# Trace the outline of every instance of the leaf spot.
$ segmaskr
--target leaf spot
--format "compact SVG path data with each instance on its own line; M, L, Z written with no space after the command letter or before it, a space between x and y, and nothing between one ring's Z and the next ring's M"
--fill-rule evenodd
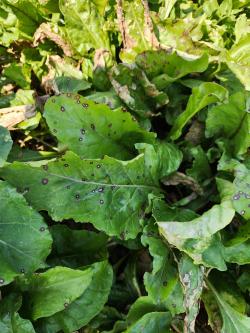
M65 107L64 106L60 106L62 107L60 108L63 113L65 111Z
M0 278L0 284L4 284L4 279Z
M41 226L39 230L42 232L46 231L45 230L45 227L42 226L42 228Z
M44 185L48 184L48 179L47 178L43 178L42 181L43 186Z
M99 202L101 203L99 204L104 204L104 200L101 199Z
M75 195L76 200L79 200L80 199L80 195L78 194Z
M95 125L93 124L91 124L91 129L94 130L95 130Z

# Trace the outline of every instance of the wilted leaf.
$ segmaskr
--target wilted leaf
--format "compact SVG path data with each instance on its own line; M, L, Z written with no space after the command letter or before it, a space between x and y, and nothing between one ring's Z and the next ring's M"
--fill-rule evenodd
M199 310L199 302L203 287L204 267L196 265L194 265L192 261L189 257L184 254L181 259L178 266L179 272L180 280L182 284L184 293L184 302L186 314L184 321L184 333L195 333L195 323Z

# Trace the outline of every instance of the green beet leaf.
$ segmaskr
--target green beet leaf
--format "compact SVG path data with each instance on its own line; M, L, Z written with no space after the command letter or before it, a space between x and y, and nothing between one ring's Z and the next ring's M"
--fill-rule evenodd
M170 313L166 312L154 312L146 314L145 315L127 329L124 333L136 333L140 332L147 333L156 333L154 332L163 333L169 333L171 332L170 327L171 321L171 317Z
M0 167L3 165L7 158L12 146L12 140L9 131L4 127L0 126Z
M228 93L226 89L220 85L216 83L210 82L205 82L196 87L192 88L192 94L189 98L188 103L184 112L179 115L174 124L170 132L170 137L173 141L177 139L182 135L182 130L191 118L201 110L210 104L226 101L225 100L227 97Z
M159 216L155 216L160 232L167 240L171 244L175 246L180 250L185 252L193 259L195 264L203 264L204 266L216 268L220 270L226 270L226 266L224 258L224 251L218 231L222 229L230 223L234 217L235 211L232 206L229 196L231 192L227 188L227 184L220 180L219 187L222 192L223 197L221 203L214 206L200 216L187 222L181 222L171 219L164 221L163 219L159 219ZM221 189L223 184L225 185L223 189Z
M150 224L144 228L142 238L143 245L149 247L149 251L153 259L153 269L151 273L147 272L144 275L144 284L148 294L155 304L159 306L165 306L174 315L184 311L183 304L183 297L182 288L178 278L178 271L174 264L174 260L171 256L170 250L160 237L159 239L156 225Z
M250 145L250 139L249 135L250 127L250 115L247 113L246 96L243 92L238 92L229 97L229 102L226 104L219 105L212 108L208 111L208 115L206 121L206 135L208 138L213 137L217 138L222 137L228 139L234 153L235 154L244 154L247 150Z
M147 51L137 56L135 62L145 73L151 82L152 81L159 90L165 89L171 83L177 80L190 73L198 72L202 72L206 70L208 65L208 57L205 53L202 57L197 58L193 58L183 57L175 52L174 53L170 53L164 50L158 51Z
M106 247L107 241L107 236L102 233L97 233L86 230L73 230L63 225L55 225L50 230L52 235L53 241L53 245L51 254L47 260L50 265L57 266L66 266L72 268L76 268L81 266L85 266L93 263L99 261L106 259L107 255L107 251Z
M138 123L134 121L130 113L124 112L120 109L116 110L112 110L107 106L103 104L95 104L93 101L87 100L79 95L68 94L50 98L45 106L45 118L51 130L56 136L60 142L79 155L85 158L99 158L107 155L124 160L132 158L135 154L134 144L138 142L154 143L155 134L147 132L139 127Z
M20 296L21 295L13 294L9 294L9 295L2 300L1 299L0 308L0 329L1 333L35 333L35 331L30 321L22 318L20 316L17 312L19 309L21 305L22 300Z
M77 330L85 325L100 312L107 301L112 283L113 273L111 267L106 260L95 264L91 266L92 270L92 278L90 283L85 291L74 302L70 304L63 310L50 317L38 320L38 327L40 328L39 332L46 333L54 333L62 330L66 333L70 333Z
M30 279L28 289L28 294L24 301L32 319L36 320L43 317L48 317L66 308L84 292L90 284L93 274L93 269L89 268L85 270L75 270L65 267L59 267L51 268L44 273L34 274Z
M207 281L208 286L213 293L216 300L218 304L221 314L223 320L223 324L222 328L220 332L223 333L245 333L249 331L250 331L250 318L244 315L237 311L230 305L226 302L211 283Z
M41 215L29 207L23 196L15 191L17 190L5 182L0 180L0 267L0 284L3 285L10 283L14 278L20 274L26 273L30 273L34 271L44 264L45 259L49 253L52 240L46 224L45 224Z
M162 177L176 170L181 160L181 153L178 160L169 168L167 162L169 158L169 149L167 144L159 145L155 148L150 145L144 146L145 153L128 162L119 161L106 156L103 160L81 160L75 153L69 152L62 158L39 167L32 166L18 162L5 166L1 171L1 175L10 182L24 191L27 199L37 210L47 210L55 221L71 218L78 222L92 222L96 228L105 232L109 235L114 235L124 239L135 238L141 229L140 222L143 218L148 204L148 194L158 195L162 192L159 181ZM17 177L21 173L23 177Z

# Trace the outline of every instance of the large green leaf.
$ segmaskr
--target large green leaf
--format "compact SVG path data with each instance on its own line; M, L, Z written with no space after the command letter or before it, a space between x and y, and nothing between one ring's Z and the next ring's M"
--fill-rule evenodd
M3 165L7 158L12 146L12 140L9 131L4 127L0 126L0 167Z
M185 110L176 120L170 132L170 139L175 140L181 136L182 130L184 127L193 116L202 109L211 104L225 101L228 93L226 89L220 85L216 83L210 82L204 82L197 87L193 87L192 94L189 98L188 103Z
M45 105L45 113L44 115L51 130L63 144L65 144L68 148L84 158L100 158L106 155L125 160L132 158L135 153L134 143L143 142L153 143L155 135L144 130L139 127L138 123L134 121L130 113L121 111L123 109L112 110L107 106L103 104L97 104L78 95L62 95L50 98Z
M159 238L156 225L150 224L144 228L142 238L143 245L149 247L149 251L153 259L153 268L151 273L147 272L144 275L144 284L148 294L152 299L155 304L164 306L171 311L172 314L180 313L184 311L183 304L183 295L181 285L178 278L178 272L171 257L170 249L164 244L163 240Z
M74 268L91 264L97 261L104 260L107 256L107 248L106 250L107 236L102 233L97 233L86 230L73 230L63 225L54 226L50 229L53 239L53 245L51 254L47 260L50 265L65 266L69 267Z
M54 333L62 330L66 333L70 333L84 326L95 316L100 312L107 300L112 283L113 272L111 267L106 260L105 261L92 265L92 279L87 289L83 292L81 296L63 310L50 317L39 320L38 325L42 333Z
M50 269L44 273L35 274L30 278L28 288L28 294L25 300L30 315L33 320L37 320L39 318L48 317L66 308L80 296L87 289L91 282L93 274L93 269L89 268L85 270L76 270L58 266Z
M44 260L50 252L51 238L49 231L41 216L29 206L21 194L17 193L13 187L2 181L0 181L0 284L2 285L10 283L17 275L24 273L31 273L43 265Z
M69 41L73 48L81 55L87 54L88 51L93 48L96 49L103 48L108 50L110 49L110 45L107 31L103 27L105 21L98 11L98 10L93 1L87 0L83 1L77 0L60 0L59 2L60 10L64 16L66 32Z
M250 116L247 112L246 98L247 96L242 92L238 92L229 97L229 103L216 106L212 108L208 111L208 115L206 121L206 135L208 138L213 137L217 138L219 137L223 137L228 139L233 150L235 154L241 154L245 153L250 145L250 139L249 135L250 125Z
M165 89L169 84L177 80L190 73L198 72L202 72L206 70L208 65L208 56L205 54L198 58L193 58L183 57L175 52L174 53L170 53L164 50L158 51L147 51L137 56L135 61L138 66L144 71L150 81L152 81L159 90Z
M170 329L171 317L170 313L166 312L154 312L146 314L145 315L127 329L124 333L136 333L140 332L147 333L170 333L171 331Z
M143 148L145 152L134 159L126 162L116 160L107 156L100 160L83 160L73 153L69 152L61 158L38 167L32 166L19 162L15 162L4 167L1 171L1 175L11 183L24 191L27 199L37 210L47 210L55 221L71 218L78 222L92 222L97 229L105 231L109 235L115 235L124 239L134 238L141 229L140 221L144 218L145 212L148 205L148 194L160 195L162 191L158 180L174 171L179 167L182 156L175 147L174 164L169 158L169 148L172 153L174 146L162 143L154 146L144 144ZM22 177L17 176L22 172Z
M173 220L164 221L156 218L160 233L166 238L169 243L175 246L180 250L185 252L193 259L195 264L202 264L208 267L214 267L220 270L226 270L226 265L225 265L223 249L218 231L222 229L232 221L235 213L230 200L228 197L230 193L223 193L225 196L220 204L214 206L200 216L188 222L181 222ZM219 185L221 187L227 184L221 180ZM226 192L228 190L222 189Z
M195 333L195 323L199 310L199 300L202 292L203 286L204 271L204 267L196 265L194 265L192 261L189 257L184 254L181 259L179 263L179 274L181 282L183 287L184 295L184 302L186 313L185 320L184 318L185 326L185 332L190 333Z
M21 318L17 312L19 309L21 305L21 299L20 295L14 294L9 294L8 296L1 300L0 307L0 329L1 333L35 333L35 331L33 327L31 322L28 320Z
M237 311L230 305L226 302L211 283L207 281L207 283L210 289L213 293L216 300L220 309L221 315L223 319L223 326L221 330L221 333L245 333L249 331L250 331L250 318L242 314Z

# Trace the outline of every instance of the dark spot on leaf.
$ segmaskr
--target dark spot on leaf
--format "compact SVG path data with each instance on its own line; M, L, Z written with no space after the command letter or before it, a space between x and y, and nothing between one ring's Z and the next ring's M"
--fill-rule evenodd
M52 132L57 133L57 130L55 129L52 130L54 131Z
M90 192L95 193L97 191L94 189Z
M115 134L118 132L114 131L114 135Z
M124 119L122 120L123 124L126 120Z
M127 112L126 108L122 107L122 111L125 112Z
M241 213L239 214L244 215L245 214L245 210L243 210L239 212Z
M64 106L61 106L61 111L64 112L65 110Z
M97 164L97 168L101 168L101 165L99 164Z
M43 186L44 185L48 184L48 179L47 178L43 178L42 181Z
M86 178L82 178L82 181L85 182L86 180Z
M70 189L70 185L67 185L66 188L69 189Z
M139 175L135 178L140 179L140 176Z
M110 137L110 133L108 133L109 138Z
M83 138L81 137L80 136L79 141L83 141Z
M112 185L111 188L113 190L117 187L114 185Z
M65 302L64 305L65 308L68 307L69 304Z
M42 168L47 171L48 169L48 165L43 165Z
M94 130L95 130L95 125L93 124L91 124L91 129Z
M90 161L91 166L93 163L93 161Z
M22 268L21 267L20 271L23 275L25 272L26 271Z
M0 278L0 284L4 284L4 279Z
M104 188L102 187L98 189L98 192L103 192L104 190Z
M93 172L91 175L93 178L95 176Z
M99 202L101 203L99 204L104 204L104 200L101 199Z
M85 130L83 129L84 128L80 129L80 132L83 134L85 134Z
M39 231L40 230L42 232L46 231L45 230L45 227L40 227Z
M111 122L108 126L108 127L112 127L112 123Z
M25 187L24 190L24 192L28 192L29 191L29 187Z
M76 194L75 197L78 201L80 199L80 195L78 194Z
M166 287L167 285L167 281L163 281L163 286Z
M66 163L65 162L64 167L68 167L70 166Z
M83 103L82 105L84 108L88 108L89 105L87 103Z

